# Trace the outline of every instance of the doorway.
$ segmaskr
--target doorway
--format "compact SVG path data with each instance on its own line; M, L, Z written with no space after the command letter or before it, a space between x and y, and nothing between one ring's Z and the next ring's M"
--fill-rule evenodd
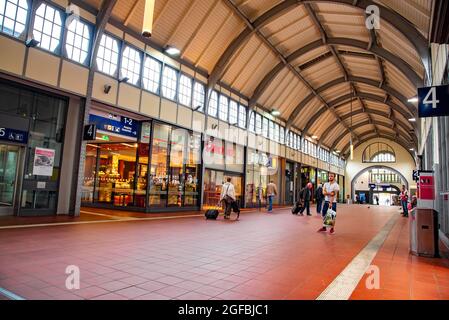
M19 193L18 187L19 185L19 173L20 156L21 154L19 146L0 144L0 216L9 215L15 215L17 201L16 200Z

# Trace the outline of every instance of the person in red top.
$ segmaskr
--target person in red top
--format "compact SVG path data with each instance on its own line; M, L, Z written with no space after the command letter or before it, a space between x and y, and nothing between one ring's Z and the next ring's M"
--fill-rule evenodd
M404 184L402 187L402 190L400 194L400 198L401 204L403 211L403 215L404 217L408 217L408 193Z

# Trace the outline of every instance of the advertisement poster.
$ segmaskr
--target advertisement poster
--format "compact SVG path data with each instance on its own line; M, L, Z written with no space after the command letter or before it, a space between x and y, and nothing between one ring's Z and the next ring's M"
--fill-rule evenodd
M55 150L51 149L47 149L35 147L35 153L33 169L33 175L46 176L51 176L53 175L53 171L55 154Z

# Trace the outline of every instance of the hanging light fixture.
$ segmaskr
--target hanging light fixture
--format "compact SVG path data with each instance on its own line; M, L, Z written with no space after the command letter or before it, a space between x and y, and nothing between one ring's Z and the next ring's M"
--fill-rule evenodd
M353 105L352 107L353 97L353 91L351 87L351 91L350 108L351 117L350 122L351 120L350 129L350 159L353 160L354 158L354 149L352 133L352 129L353 125L352 119Z
M151 37L152 33L153 23L154 14L155 0L145 0L144 18L143 21L142 36L147 38Z

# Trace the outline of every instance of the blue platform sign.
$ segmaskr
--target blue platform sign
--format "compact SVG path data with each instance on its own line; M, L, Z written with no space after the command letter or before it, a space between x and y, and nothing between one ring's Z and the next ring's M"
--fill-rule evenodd
M120 117L120 121L113 119L103 117L96 115L89 115L89 122L95 124L98 130L104 131L116 134L130 137L137 138L137 135L139 123L137 120L126 117Z
M418 96L419 102L418 109L420 118L433 117L438 117L449 116L449 84L444 86L437 86L421 88L418 89Z
M23 131L15 129L6 128L4 127L0 127L0 140L14 143L27 144L28 142L28 132Z

